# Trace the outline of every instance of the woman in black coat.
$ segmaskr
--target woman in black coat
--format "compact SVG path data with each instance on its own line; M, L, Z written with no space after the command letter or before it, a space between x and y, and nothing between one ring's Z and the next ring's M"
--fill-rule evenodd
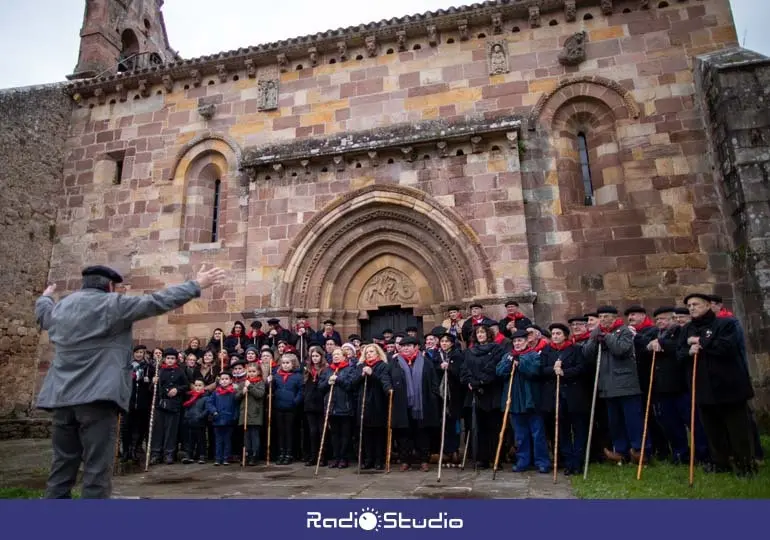
M437 352L438 363L437 367L439 379L441 402L439 406L443 407L444 383L443 379L446 372L448 393L447 400L444 453L446 462L460 463L459 446L460 442L459 431L459 423L462 413L465 396L465 387L461 380L461 371L465 358L463 351L456 344L456 336L447 332L439 336L439 348Z
M472 434L466 427L466 436L477 436L477 467L483 469L488 468L501 419L500 402L501 398L502 382L496 375L496 367L503 357L503 348L494 342L489 324L485 323L474 328L475 341L473 345L466 350L464 362L461 368L461 380L466 389L465 406L466 425L472 427L473 410L475 407L476 423L476 434Z
M357 410L356 419L360 423L362 403L364 404L363 431L363 440L358 442L363 445L363 460L362 469L369 469L373 468L379 471L384 469L386 447L387 443L387 421L389 394L392 388L391 372L385 352L377 345L370 344L363 347L360 359L356 366L352 384L357 388ZM366 391L365 400L362 396L365 378L366 380Z

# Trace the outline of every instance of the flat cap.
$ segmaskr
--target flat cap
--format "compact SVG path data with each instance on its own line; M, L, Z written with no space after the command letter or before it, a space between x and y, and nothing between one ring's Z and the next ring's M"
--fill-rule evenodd
M659 315L667 313L674 313L675 311L675 307L673 306L664 306L657 308L653 313L653 317L657 317Z
M83 277L92 275L96 275L104 277L115 283L123 283L123 277L116 271L108 267L100 265L96 265L94 266L88 266L82 270L82 275Z

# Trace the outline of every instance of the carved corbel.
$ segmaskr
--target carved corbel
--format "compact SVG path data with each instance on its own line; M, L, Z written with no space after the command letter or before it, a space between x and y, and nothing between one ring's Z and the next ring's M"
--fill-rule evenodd
M99 88L95 89L94 94L98 101L99 105L104 105L106 102L106 94L102 88Z
M220 64L216 66L217 74L220 82L222 83L226 83L228 79L228 72L226 67L224 64Z
M341 41L337 43L337 49L340 63L346 61L348 57L347 46L346 42L342 41Z
M368 56L373 57L377 56L378 51L377 50L377 45L376 36L370 35L365 38L365 44Z
M285 171L284 167L282 163L276 163L272 165L273 170L281 179L283 176Z
M471 152L474 154L480 153L482 151L481 147L483 140L481 136L475 135L477 136L473 136L470 138L471 146Z
M167 74L162 76L162 83L167 93L171 93L173 90L173 86L174 82L172 76Z
M346 167L346 164L343 156L339 155L335 156L333 156L332 160L334 164L337 171L344 171Z
M436 25L431 24L426 27L428 42L431 47L437 46L439 42L438 36L437 29Z
M600 6L601 8L602 13L606 16L612 15L613 11L613 0L601 0Z
M401 53L402 52L407 50L406 39L406 31L404 30L400 30L398 31L397 32L397 41L398 49Z
M141 96L147 98L145 97L149 97L150 93L150 88L146 79L143 79L138 82L138 88Z
M562 50L557 57L560 64L567 66L576 66L583 62L586 58L586 46L587 34L585 31L581 31L570 36L565 42L565 44Z
M492 24L492 28L493 34L503 34L503 20L502 13L498 12L492 14L491 20Z
M413 146L407 146L405 147L401 147L400 150L404 158L408 162L413 162L416 158L416 152Z
M462 19L458 21L457 27L460 37L460 41L466 41L470 39L468 23L467 19Z
M304 159L300 161L300 165L301 165L306 175L310 174L310 170L309 166L310 164L310 160L306 159Z
M514 131L511 131L506 133L506 137L509 143L510 148L518 151L518 132Z
M248 77L251 78L256 78L257 71L253 60L248 58L245 62L246 72Z
M369 156L370 163L373 167L377 167L379 164L379 159L378 152L376 151L369 151L368 154L368 158Z
M576 0L565 0L564 11L565 9L565 18L566 22L575 22L577 17L577 13Z
M215 111L215 104L208 104L206 105L200 105L198 108L198 112L204 119L209 120L214 117Z
M190 71L190 78L192 79L193 85L194 87L198 87L201 85L202 81L202 77L199 70L195 69Z
M277 55L277 62L279 66L281 74L287 72L289 63L286 54L282 53L281 53Z
M540 7L538 6L529 6L529 23L531 28L538 28L541 26L541 22Z
M308 53L310 61L310 65L314 67L318 65L318 52L316 47L312 47L308 49Z
M128 91L124 84L122 83L117 83L115 89L120 101L123 102L127 101L127 97Z
M449 154L449 147L447 142L445 141L438 141L436 144L437 150L440 157L447 157Z

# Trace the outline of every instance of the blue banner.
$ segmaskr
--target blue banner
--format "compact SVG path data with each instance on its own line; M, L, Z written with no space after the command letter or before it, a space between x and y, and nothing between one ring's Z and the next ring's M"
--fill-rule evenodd
M767 518L770 513L770 501L587 501L565 500L318 500L218 500L6 501L0 502L0 517L5 538L57 539L61 538L127 540L224 538L249 540L261 538L292 540L299 538L366 538L433 539L461 538L476 540L502 538L534 540L578 538L607 538L656 540L757 539L768 537Z

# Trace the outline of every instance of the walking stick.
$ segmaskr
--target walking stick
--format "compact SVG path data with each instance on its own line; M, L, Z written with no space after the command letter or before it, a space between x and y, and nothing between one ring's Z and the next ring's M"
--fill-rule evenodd
M559 437L559 420L560 398L560 375L556 374L556 390L555 413L555 425L554 448L553 482L557 484L558 474L558 459Z
M266 465L269 466L270 464L271 434L272 416L272 397L273 393L272 389L273 387L272 382L269 386L268 395L268 421L267 434L266 457Z
M587 479L590 456L591 444L595 415L595 411L598 389L601 358L601 344L597 343L597 354L596 369L590 418L588 437L583 476L584 480Z
M443 394L442 426L439 457L437 482L440 483L441 479L442 464L444 452L447 406L448 382L448 370L445 370L444 374L443 387L444 396Z
M246 467L246 447L248 419L248 389L249 388L245 387L246 391L244 402L244 425L243 430L244 438L242 452L242 458L241 463L242 467Z
M476 396L474 391L472 402L472 426L471 424L473 443L474 471L476 473L478 466L478 431L476 403Z
M363 438L363 427L365 407L365 402L367 389L368 377L369 376L365 376L364 381L364 385L362 397L362 401L360 421L359 435L358 454L358 467L357 474L360 475L361 469Z
M224 371L225 367L225 362L223 358L222 358L220 353L220 374ZM220 337L220 352L225 350L224 349L223 338L223 333Z
M392 443L392 417L393 395L393 389L391 389L389 393L388 419L387 422L387 439L386 462L386 473L390 472L391 455Z
M151 451L151 443L154 423L155 411L155 407L157 400L158 383L157 380L154 384L151 409L147 445L146 454L145 472L149 471ZM155 367L155 372L153 378L159 377L159 360L156 360Z
M116 440L114 456L113 475L117 475L116 474L120 466L119 458L120 450L121 421L122 415L121 413L118 413L116 435Z
M317 477L318 475L320 464L324 450L325 438L328 425L329 417L332 406L333 391L336 385L332 384L330 390L329 395L322 433L316 467L315 470L314 477ZM336 369L334 373L336 375L337 371Z
M696 385L696 378L698 358L698 353L696 352L694 356L693 365L691 400L690 437L690 450L689 473L689 487L692 488L694 484L694 473L695 451L695 407Z
M515 370L515 364L512 363L511 368L511 372L509 380L509 385L507 393L506 405L501 428L494 462L492 478L495 479L497 470L505 432L511 405L511 398L513 382Z
M649 414L651 402L651 397L653 385L654 373L656 358L656 351L653 351L651 369L649 386L645 414L643 430L643 434L640 452L641 452L640 458L637 470L637 480L641 479L643 465L644 461L648 424Z

